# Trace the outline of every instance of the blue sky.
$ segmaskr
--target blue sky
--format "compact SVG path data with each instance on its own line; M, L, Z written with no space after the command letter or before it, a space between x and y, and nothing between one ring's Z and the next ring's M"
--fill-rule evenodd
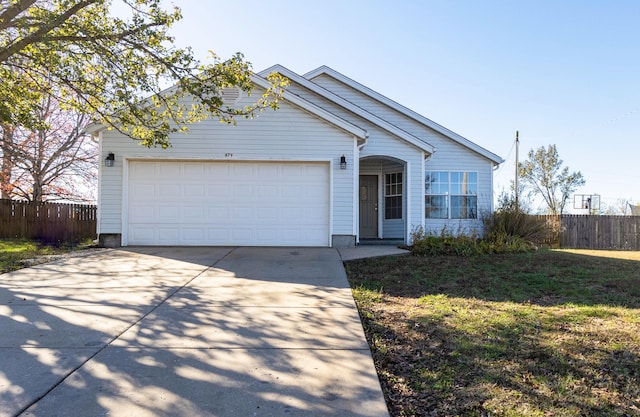
M173 2L183 10L183 19L172 31L178 45L192 47L197 56L204 59L210 49L223 58L242 51L257 72L277 63L302 74L324 64L481 145L507 160L495 175L496 192L508 187L514 171L513 145L516 129L520 132L520 158L530 149L555 143L566 167L583 172L587 184L578 193L601 195L603 203L615 205L619 199L640 202L640 168L637 162L640 149L640 1L447 1L443 0L383 1L326 1L246 0L241 2L191 0Z

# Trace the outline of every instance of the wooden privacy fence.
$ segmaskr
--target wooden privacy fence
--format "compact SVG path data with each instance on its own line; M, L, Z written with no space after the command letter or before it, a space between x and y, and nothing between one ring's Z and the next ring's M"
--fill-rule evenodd
M77 242L84 239L96 237L96 205L86 205L50 203L36 203L8 200L0 200L0 238L20 238L35 239L47 242Z
M552 246L564 248L589 249L630 250L640 250L640 216L577 215L546 215L538 217L545 219L550 232L549 242Z

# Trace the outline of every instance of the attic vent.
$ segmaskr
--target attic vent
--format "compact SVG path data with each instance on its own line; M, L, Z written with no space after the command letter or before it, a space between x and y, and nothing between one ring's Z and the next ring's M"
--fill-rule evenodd
M225 88L220 91L220 93L223 103L228 106L237 104L241 98L241 89L234 87L230 88Z

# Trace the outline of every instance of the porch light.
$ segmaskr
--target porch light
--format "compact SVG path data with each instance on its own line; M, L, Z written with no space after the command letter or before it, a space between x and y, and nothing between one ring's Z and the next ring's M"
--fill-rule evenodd
M110 151L105 159L105 166L108 167L113 167L114 165L115 157L114 153L111 153Z
M345 155L342 155L340 159L340 168L341 170L345 170L347 167L347 163Z

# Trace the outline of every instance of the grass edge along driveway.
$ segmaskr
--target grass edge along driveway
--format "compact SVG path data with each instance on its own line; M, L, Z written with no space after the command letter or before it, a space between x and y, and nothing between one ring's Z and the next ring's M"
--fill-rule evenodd
M391 257L349 261L345 265L391 414L397 416L640 416L640 252L546 250L531 253L466 257Z
M61 255L77 249L82 249L89 246L87 244L69 245L46 245L32 240L24 239L0 239L0 274L12 271L47 261L53 256Z

